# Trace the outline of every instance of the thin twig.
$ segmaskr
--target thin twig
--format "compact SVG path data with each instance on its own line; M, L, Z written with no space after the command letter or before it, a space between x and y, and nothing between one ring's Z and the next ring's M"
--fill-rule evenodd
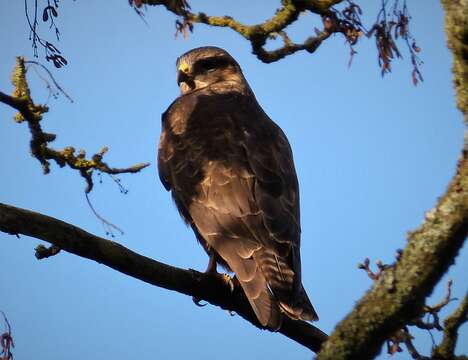
M110 235L111 237L115 237L112 231L112 229L117 230L122 236L125 232L117 226L110 222L104 218L96 211L89 198L89 194L85 193L86 200L88 205L96 217L102 222L106 235Z
M30 60L26 61L25 60L25 64L33 64L38 66L45 70L52 81L54 85L57 89L59 91L72 103L74 102L73 100L58 83L55 79L53 75L49 69L42 64L36 61Z

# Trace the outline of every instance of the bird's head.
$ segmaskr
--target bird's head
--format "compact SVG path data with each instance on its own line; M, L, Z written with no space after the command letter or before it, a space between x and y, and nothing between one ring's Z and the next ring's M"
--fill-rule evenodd
M201 47L188 51L179 57L176 64L177 70L177 82L180 88L182 95L217 83L226 81L239 82L244 82L245 80L239 65L229 53L222 49L217 47Z

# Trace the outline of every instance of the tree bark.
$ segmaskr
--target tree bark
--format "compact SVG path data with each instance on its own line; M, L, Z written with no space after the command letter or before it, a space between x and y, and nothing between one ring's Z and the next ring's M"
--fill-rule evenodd
M415 231L409 234L409 241L400 259L395 266L388 269L360 301L346 318L338 324L335 330L316 358L321 360L328 359L338 360L343 359L373 359L381 348L384 341L401 327L415 318L420 312L426 298L453 262L466 239L468 232L468 132L465 131L465 141L456 174L449 185L445 194L438 202L435 208L427 213L424 223ZM465 118L465 125L468 125L468 0L442 0L446 15L446 30L449 46L453 53L454 59L453 73L458 105Z
M0 203L0 231L15 235L22 234L46 241L67 252L101 263L127 275L159 287L174 291L203 300L227 310L233 311L257 327L262 328L240 286L235 280L233 291L227 284L223 277L191 270L185 270L162 263L136 253L115 242L95 236L75 226L51 217L27 210L18 208ZM285 318L282 325L278 332L317 353L323 342L327 340L327 335L320 330L307 322Z

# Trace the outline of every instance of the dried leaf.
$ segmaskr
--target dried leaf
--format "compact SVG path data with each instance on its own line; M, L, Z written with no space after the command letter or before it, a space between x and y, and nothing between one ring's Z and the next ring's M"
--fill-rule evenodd
M48 14L48 10L47 8L49 7L46 7L43 11L43 17L42 15L43 22L47 22L49 18Z

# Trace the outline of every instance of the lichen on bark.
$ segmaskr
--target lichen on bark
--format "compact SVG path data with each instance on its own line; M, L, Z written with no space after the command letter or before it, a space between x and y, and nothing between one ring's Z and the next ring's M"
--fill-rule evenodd
M340 322L316 359L371 359L379 352L385 339L398 329L416 317L420 313L426 298L453 262L466 239L468 232L468 133L465 131L465 141L454 178L434 209L428 212L422 225L408 235L408 243L396 265L387 269L380 278L344 320ZM464 115L467 126L468 94L468 25L468 0L442 0L446 15L446 29L449 46L453 53L454 60L453 73L458 106Z
M147 163L138 164L125 168L113 168L103 161L104 154L108 151L108 147L104 147L98 152L87 159L85 150L80 150L77 154L72 146L68 146L61 150L57 150L50 147L49 143L57 139L55 134L44 132L41 125L43 114L48 111L48 107L44 105L34 103L31 94L26 76L27 72L26 62L23 57L17 57L15 67L12 73L12 84L14 88L11 96L0 91L0 101L10 106L19 112L13 117L17 123L27 122L31 135L30 146L31 154L42 164L44 174L50 173L50 160L54 161L61 167L68 166L73 169L77 170L86 181L86 193L89 193L93 187L92 172L95 170L112 175L124 173L135 173L150 165Z

